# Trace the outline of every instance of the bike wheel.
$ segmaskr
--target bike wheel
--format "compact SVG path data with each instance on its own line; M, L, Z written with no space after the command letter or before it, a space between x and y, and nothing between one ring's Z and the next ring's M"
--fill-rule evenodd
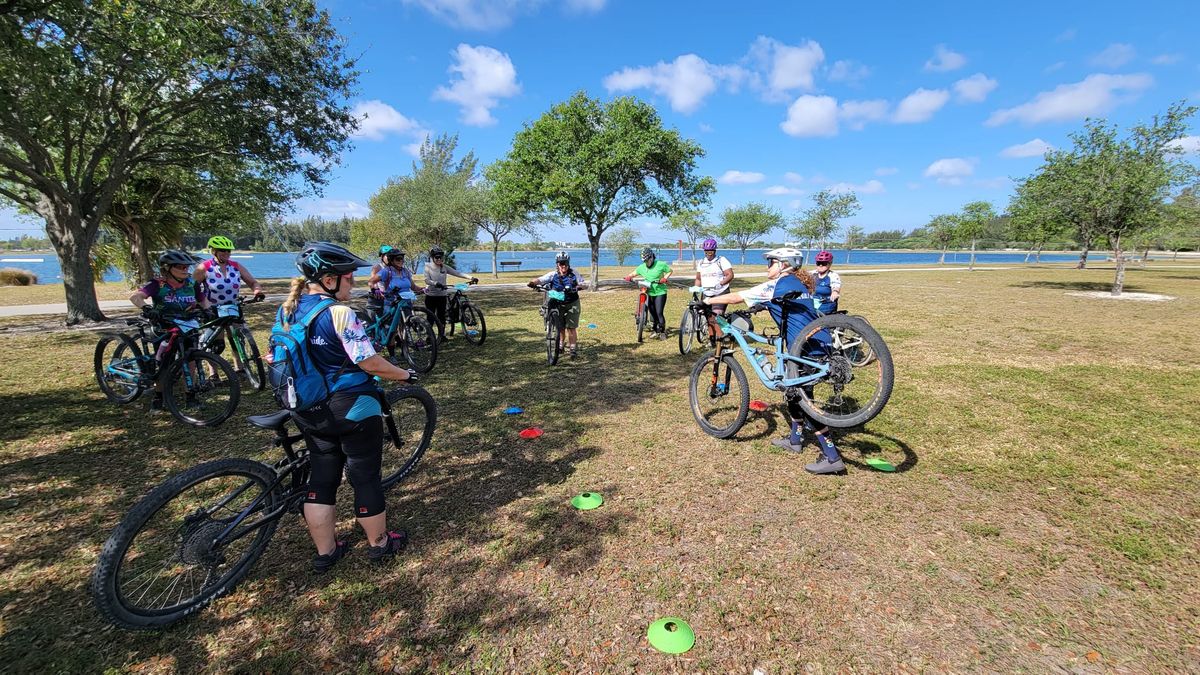
M112 402L123 404L131 402L139 397L143 390L143 353L134 340L126 335L118 333L107 333L102 335L96 346L94 354L94 368L97 382L102 392Z
M714 354L708 354L697 361L691 372L689 388L689 399L696 422L705 433L720 439L729 438L738 432L745 423L749 410L749 385L744 371L732 354L724 354L719 358Z
M636 325L637 342L642 343L648 312L645 306L643 306L635 317Z
M415 386L399 386L384 394L391 411L384 416L385 429L382 471L382 486L386 490L411 473L429 446L436 426L437 407L431 395L422 388Z
M232 367L223 358L201 350L190 350L172 362L163 375L163 401L166 408L180 421L198 427L217 426L230 417L235 410L240 399L240 383Z
M412 314L406 318L401 328L402 332L400 345L405 361L415 370L419 373L424 374L432 370L437 359L438 349L438 341L431 313L421 308L414 308Z
M557 310L551 310L546 319L545 328L545 333L547 360L549 365L555 365L561 353L561 335L560 326L561 322Z
M486 338L487 333L486 322L482 311L472 304L467 304L462 309L460 314L464 329L464 335L469 343L476 345L481 345Z
M681 354L685 355L689 353L693 347L698 331L698 320L697 313L691 309L685 309L681 321L678 335L679 349Z
M834 343L848 359L854 367L862 367L871 363L875 358L874 351L868 343L855 333L845 334L840 329L831 330L834 336ZM854 317L864 321L862 317Z
M278 493L268 490L276 476L270 467L247 459L228 458L205 463L173 476L148 494L121 520L104 545L90 579L93 601L107 620L123 628L142 629L166 626L179 621L235 587L266 548L278 522L271 519L244 536L217 540L228 525L258 500L262 502L246 518L252 523L277 505Z
M811 322L789 347L789 353L826 366L829 370L824 377L810 385L793 392L801 409L821 424L836 428L855 427L868 422L881 412L890 397L894 382L893 362L889 351L881 336L866 322L855 317L835 314L821 317ZM857 368L846 355L834 347L834 332L851 343L863 342L871 351L875 359ZM811 367L787 360L784 374L790 379L812 372Z
M235 333L234 339L241 341L241 349L235 348L241 361L241 366L247 382L254 391L260 391L264 388L266 381L263 362L257 345L250 330L245 326L239 326L234 329Z

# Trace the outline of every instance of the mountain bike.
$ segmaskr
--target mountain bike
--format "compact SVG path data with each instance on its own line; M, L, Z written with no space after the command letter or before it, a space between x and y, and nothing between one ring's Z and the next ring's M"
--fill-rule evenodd
M737 433L745 422L749 407L749 386L744 370L734 357L739 348L764 386L784 394L786 400L795 403L818 423L836 428L847 428L862 425L877 416L886 404L893 388L894 374L890 352L881 336L863 319L839 313L819 317L807 325L799 335L789 337L781 333L755 333L750 315L766 309L765 304L713 318L720 334L713 352L696 361L690 376L689 399L696 422L707 433L718 438L727 438ZM846 339L859 340L869 346L875 356L872 363L856 368L845 355L834 348L833 335L838 330ZM796 299L791 294L770 301L781 306L783 327ZM769 353L759 346L751 347L750 341L770 349Z
M367 318L365 322L366 332L371 339L377 351L386 351L391 360L396 361L396 350L400 351L405 362L418 373L425 374L432 370L438 356L438 342L434 326L434 317L428 309L413 305L416 293L393 290L387 294L384 309L373 318Z
M689 354L695 343L709 343L709 335L708 322L703 311L702 298L703 288L699 286L693 286L689 288L692 298L682 316L678 337L680 353L684 355Z
M136 335L114 332L102 333L94 351L94 370L100 389L110 401L121 404L133 402L144 392L157 386L162 393L163 404L177 420L196 427L218 426L234 413L240 399L240 383L231 365L219 356L199 347L197 331L184 329L164 319L148 307L141 318L126 319L126 325L137 329Z
M643 343L644 330L647 322L649 313L647 305L648 298L647 291L651 287L651 283L640 279L635 282L639 287L639 292L636 310L634 316L636 331L636 338L638 343Z
M243 296L238 296L235 303L229 303L216 306L216 318L201 326L201 334L198 346L217 355L222 354L226 344L232 345L231 355L236 372L244 375L251 388L256 391L261 391L265 386L264 366L259 349L250 330L245 324L243 311L244 305L262 302L266 297L261 295L247 301Z
M546 347L547 361L549 365L555 365L561 355L563 344L564 319L560 307L565 301L565 292L553 290L547 285L534 286L534 290L544 293L542 305L538 311L544 320L544 336Z
M454 335L457 324L462 323L464 337L471 343L475 345L481 345L486 338L487 332L485 319L482 311L472 303L466 295L466 292L472 284L466 283L458 283L454 285L455 293L449 297L447 306L448 326L448 335ZM440 283L434 287L443 287Z
M176 474L151 491L127 513L104 544L91 577L91 595L102 616L115 625L131 629L157 628L176 623L237 586L266 549L282 516L302 512L310 469L308 453L301 434L288 432L291 411L248 417L250 424L275 432L274 447L282 448L283 456L271 465L244 458L226 458L208 462ZM426 391L417 386L400 386L383 395L385 428L382 477L385 491L412 473L430 443L436 423L436 404Z

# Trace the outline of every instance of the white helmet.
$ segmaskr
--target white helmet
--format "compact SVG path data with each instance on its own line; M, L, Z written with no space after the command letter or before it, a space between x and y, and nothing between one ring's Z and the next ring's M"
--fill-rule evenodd
M774 260L778 260L783 262L793 269L798 269L803 267L805 256L804 252L796 248L788 247L782 247L768 251L763 254L768 261Z

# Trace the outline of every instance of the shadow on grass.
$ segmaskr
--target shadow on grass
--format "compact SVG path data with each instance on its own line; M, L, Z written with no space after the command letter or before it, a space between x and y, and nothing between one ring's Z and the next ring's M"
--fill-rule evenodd
M861 428L847 430L843 433L849 438L842 439L839 445L845 462L859 469L878 471L873 467L864 461L875 457L890 462L895 468L895 473L903 473L915 467L919 460L917 454L904 442L894 437L874 432ZM887 455L894 452L893 448L897 449L904 455L904 459L899 463L892 462ZM863 461L858 461L847 456L847 450L853 450L860 454Z
M1112 291L1112 282L1068 281L1041 281L1031 280L1018 283L1009 284L1010 287L1019 288L1033 288L1057 290L1084 291ZM1125 291L1140 292L1145 289L1137 285L1126 283L1123 287Z

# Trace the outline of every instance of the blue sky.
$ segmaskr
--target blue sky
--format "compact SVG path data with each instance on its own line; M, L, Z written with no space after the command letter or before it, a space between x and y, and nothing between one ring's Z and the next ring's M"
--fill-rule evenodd
M864 208L853 220L868 230L920 227L934 214L955 210L967 201L985 198L1002 210L1011 193L1011 179L1035 171L1045 147L1062 147L1087 116L1102 116L1124 127L1149 118L1180 98L1200 102L1200 50L1194 44L1200 3L1116 2L968 3L637 2L630 0L324 0L326 7L360 59L361 81L352 103L365 117L359 136L321 198L299 202L295 214L366 215L368 199L389 177L410 172L414 150L426 133L459 133L460 148L473 149L484 165L504 155L515 131L579 89L601 98L633 94L657 107L666 125L699 142L708 152L699 169L718 181L711 217L727 206L762 200L792 217L819 189L855 190ZM633 222L648 240L672 239L653 218ZM549 239L583 241L583 228L569 225L545 232ZM18 228L41 231L5 210L0 216L6 237ZM1200 121L1184 144L1193 153L1200 152Z

